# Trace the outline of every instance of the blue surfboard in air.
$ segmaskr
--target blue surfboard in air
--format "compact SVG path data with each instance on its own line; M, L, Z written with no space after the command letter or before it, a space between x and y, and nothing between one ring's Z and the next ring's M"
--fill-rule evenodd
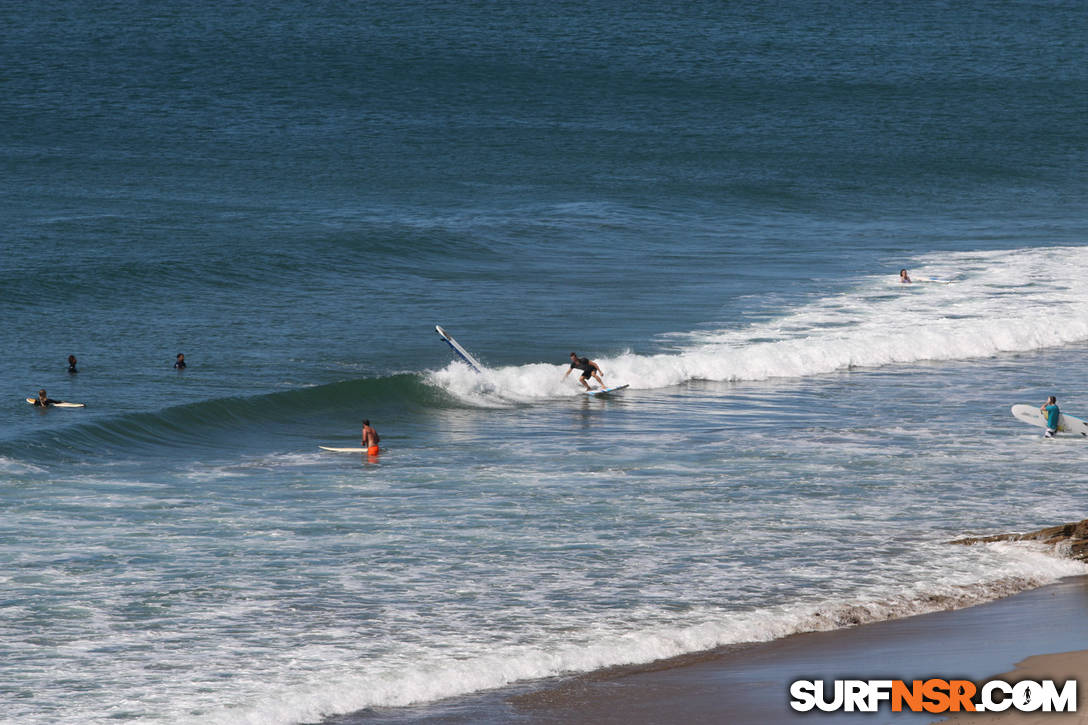
M454 339L446 333L442 327L436 325L435 329L440 336L461 359L469 365L472 369L478 373L482 372L482 365L466 350Z

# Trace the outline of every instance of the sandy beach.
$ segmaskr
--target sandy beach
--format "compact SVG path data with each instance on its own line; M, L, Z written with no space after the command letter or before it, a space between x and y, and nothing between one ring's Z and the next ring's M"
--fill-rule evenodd
M1011 725L1085 725L1088 721L1088 698L1084 689L1088 682L1088 649L1069 652L1032 656L1018 663L1017 667L1009 672L999 674L993 678L1014 682L1026 679L1033 680L1049 679L1061 682L1078 678L1078 708L1076 713L1024 713L1009 711L1002 713L962 714L940 721L945 725L957 725L999 723Z
M332 722L555 723L801 723L931 723L935 715L907 713L796 713L789 708L789 684L796 679L926 679L932 677L967 679L978 682L1012 672L1011 678L1051 676L1062 680L1087 669L1088 629L1083 623L1088 610L1088 577L1072 577L1047 586L974 607L858 626L847 629L797 635L768 643L729 648L637 667L620 668L473 697L460 698L427 707L357 713ZM1085 722L1083 703L1079 715L971 714L947 723L1044 723L1055 725Z

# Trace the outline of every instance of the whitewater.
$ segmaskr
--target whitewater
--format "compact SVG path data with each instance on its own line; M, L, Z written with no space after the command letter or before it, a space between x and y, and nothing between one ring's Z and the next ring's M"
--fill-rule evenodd
M1088 250L1082 247L1053 247L1049 248L924 255L913 260L914 284L901 284L896 276L885 274L860 277L847 290L815 300L785 314L759 323L662 335L660 343L670 351L648 355L629 352L596 360L606 371L609 384L629 383L635 389L655 389L696 381L734 382L803 377L840 371L930 361L969 360L1007 353L1026 352L1088 340L1088 283L1080 272L1088 265ZM540 363L489 370L480 377L457 365L429 374L429 381L471 403L530 401L569 395L572 388L557 375L554 365Z
M1084 447L1068 439L1042 451L1036 434L1007 415L1009 402L1032 402L1055 387L1038 382L1068 366L1086 341L1082 247L1054 247L920 256L910 261L913 275L951 280L900 286L894 275L861 275L832 293L752 323L714 324L648 341L664 351L597 356L608 380L632 385L608 400L584 399L563 365L544 361L472 371L459 360L432 370L90 418L61 420L3 444L4 506L18 515L20 533L2 548L13 565L3 581L12 594L4 647L6 677L36 690L35 704L11 711L20 722L48 722L59 714L89 722L120 716L144 722L297 722L374 707L398 707L560 675L983 602L1085 571L1085 567L1029 543L950 547L953 537L1005 528L1009 520L1059 521L1076 509L1076 493L1056 483L1088 460ZM358 410L381 421L386 452L376 464L319 452L316 445L350 441ZM1034 458L1045 454L1058 474L1039 481ZM493 351L472 349L473 330L458 331L459 339L486 364ZM1059 398L1083 399L1088 390L1076 384L1059 389ZM37 674L59 667L66 674L52 685ZM87 694L73 700L64 694L74 685ZM214 685L229 672L230 688Z

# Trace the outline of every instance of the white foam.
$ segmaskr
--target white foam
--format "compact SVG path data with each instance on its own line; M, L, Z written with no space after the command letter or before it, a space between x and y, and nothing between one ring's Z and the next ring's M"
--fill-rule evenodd
M750 381L811 376L862 367L877 367L926 361L964 360L1088 341L1088 277L1081 273L1088 265L1088 247L1039 249L930 255L919 258L912 272L919 277L934 276L955 281L947 285L902 285L883 274L865 278L852 290L815 301L776 318L744 327L681 333L669 336L678 346L676 352L646 355L629 352L610 358L597 358L608 384L627 383L634 389L657 389L694 380ZM491 407L577 395L581 388L573 377L562 379L567 366L537 363L487 370L480 376L458 362L429 375L429 381L470 404Z
M44 469L32 464L2 456L0 456L0 473L14 475L18 475L30 473L45 473Z
M217 465L200 463L191 465L188 469L178 474L184 479L197 482L214 481L226 478L235 478L248 476L257 471L320 465L328 462L328 456L319 451L303 453L276 453L246 458L233 463Z
M949 556L947 543L933 549L948 571L935 580L895 589L874 586L847 599L804 600L741 613L703 606L668 621L661 612L649 609L624 613L624 621L600 622L580 632L566 631L561 639L529 645L486 646L473 653L432 650L412 663L354 675L340 667L334 677L326 669L295 685L252 681L243 690L257 689L233 703L206 711L189 722L294 723L374 707L400 707L505 686L516 682L594 670L617 665L638 664L735 643L768 641L801 632L820 631L976 604L1056 581L1062 577L1088 573L1088 565L1056 557L1039 544L998 543L966 548ZM649 624L632 628L630 622L642 619Z

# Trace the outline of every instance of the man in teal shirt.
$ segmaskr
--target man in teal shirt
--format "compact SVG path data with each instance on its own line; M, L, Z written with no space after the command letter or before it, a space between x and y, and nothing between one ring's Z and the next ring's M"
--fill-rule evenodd
M1052 395L1048 397L1047 403L1039 408L1045 414L1047 419L1046 424L1047 428L1044 434L1045 438L1053 438L1058 431L1059 426L1060 412L1058 405L1056 403L1056 397Z

